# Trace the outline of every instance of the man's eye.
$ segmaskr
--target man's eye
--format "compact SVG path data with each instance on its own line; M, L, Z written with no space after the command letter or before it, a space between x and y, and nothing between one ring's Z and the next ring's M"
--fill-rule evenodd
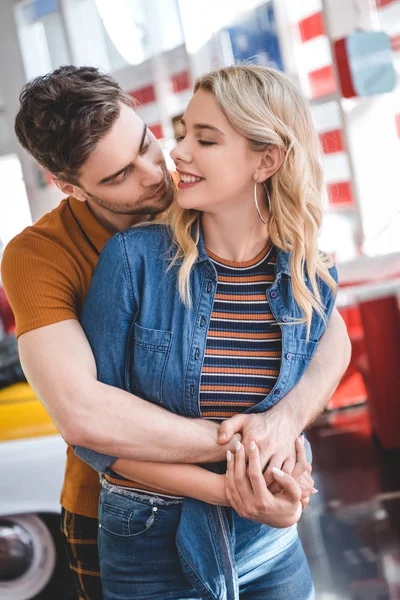
M116 178L111 182L114 184L118 184L124 182L129 172L129 170L127 170L122 173Z
M149 149L151 144L151 141L147 139L146 138L145 145L142 146L140 153L141 155L146 153Z

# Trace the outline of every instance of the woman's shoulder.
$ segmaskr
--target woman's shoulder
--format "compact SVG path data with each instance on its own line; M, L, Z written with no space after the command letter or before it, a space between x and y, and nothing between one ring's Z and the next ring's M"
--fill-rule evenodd
M154 259L156 255L165 257L170 255L173 244L170 227L166 224L162 223L145 224L134 227L118 233L114 236L121 247L130 257L150 258Z
M165 223L143 223L145 224L138 225L123 231L116 234L116 237L129 243L135 243L136 239L150 238L151 240L163 242L166 240L171 241L171 234L169 225Z
M100 256L99 263L108 265L119 261L123 258L128 260L129 263L135 262L139 260L154 259L155 256L164 257L170 256L173 244L169 226L166 224L161 223L157 224L141 225L117 233L107 241Z

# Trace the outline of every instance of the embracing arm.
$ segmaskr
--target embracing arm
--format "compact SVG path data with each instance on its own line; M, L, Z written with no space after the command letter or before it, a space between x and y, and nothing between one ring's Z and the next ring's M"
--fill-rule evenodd
M351 346L346 327L342 318L336 309L333 309L328 325L320 340L315 354L306 371L293 389L272 408L265 413L244 415L237 416L223 422L220 428L220 442L225 443L235 432L242 431L243 443L247 450L252 439L258 444L263 464L269 463L266 478L268 485L273 482L272 468L277 467L288 473L292 472L294 463L293 448L294 440L323 410L340 381L349 364L351 353Z
M316 352L303 376L292 390L274 407L269 412L270 416L273 411L286 415L287 419L291 421L293 432L295 437L311 424L319 414L323 411L338 385L348 366L351 355L351 345L345 324L337 309L334 309L326 329L319 342Z
M145 461L174 462L214 462L224 458L227 449L216 444L218 429L217 425L200 419L191 419L179 416L135 396L125 391L97 381L96 366L92 351L85 335L78 321L71 319L36 329L21 335L19 339L19 349L22 366L30 384L52 417L61 434L68 443L91 448L102 453Z
M176 495L194 498L210 504L237 507L232 504L232 498L228 496L227 480L226 475L218 475L195 465L148 463L120 459L113 465L112 469L127 478L151 487ZM299 437L296 443L296 462L293 474L293 484L299 491L299 497L296 504L300 502L305 506L310 495L316 492L310 475L311 467L307 461L303 444ZM264 522L271 525L281 527L288 526L293 523L286 523L284 506L280 503L275 501L274 507L271 505L268 515L263 515ZM239 488L246 487L246 483L244 454L241 450L243 446L239 443L237 447L236 456L243 457L242 471L237 473ZM262 481L263 493L271 497L260 469L258 475ZM228 458L234 459L235 454L228 452ZM251 515L256 520L260 520L257 516Z
M143 462L120 459L112 466L113 470L126 478L171 494L193 498L197 499L210 504L230 506L226 495L225 482L225 476L216 474L196 465L155 463L156 462Z

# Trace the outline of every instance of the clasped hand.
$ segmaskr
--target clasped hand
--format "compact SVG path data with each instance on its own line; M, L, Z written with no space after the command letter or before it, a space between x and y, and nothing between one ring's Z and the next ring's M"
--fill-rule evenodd
M308 502L310 496L317 491L313 486L313 480L310 475L311 467L307 460L303 441L299 436L295 443L295 465L291 476L276 467L271 468L273 479L278 485L279 492L273 493L268 487L264 476L260 454L257 444L253 440L250 445L247 465L244 445L237 441L236 453L227 452L226 495L229 503L241 517L257 521L278 528L289 527L298 521L304 508Z

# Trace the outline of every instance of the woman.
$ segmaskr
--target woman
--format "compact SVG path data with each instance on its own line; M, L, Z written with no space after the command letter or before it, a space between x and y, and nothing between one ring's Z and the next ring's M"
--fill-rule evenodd
M318 140L307 105L284 75L270 69L252 66L226 67L199 79L183 120L184 134L172 154L180 176L178 197L167 222L138 227L116 235L103 250L81 318L95 355L100 381L119 386L184 416L221 420L239 412L262 412L274 405L298 382L311 359L333 309L337 272L328 258L318 253L317 244L323 187ZM294 525L301 514L301 490L295 479L275 468L274 477L284 489L274 496L266 488L257 447L252 442L246 467L244 447L238 442L236 455L227 454L227 464L214 466L213 473L192 465L163 465L121 460L78 449L78 454L103 473L99 517L99 545L104 599L238 599L310 599L314 594L308 566ZM298 472L303 470L304 446L297 440Z

